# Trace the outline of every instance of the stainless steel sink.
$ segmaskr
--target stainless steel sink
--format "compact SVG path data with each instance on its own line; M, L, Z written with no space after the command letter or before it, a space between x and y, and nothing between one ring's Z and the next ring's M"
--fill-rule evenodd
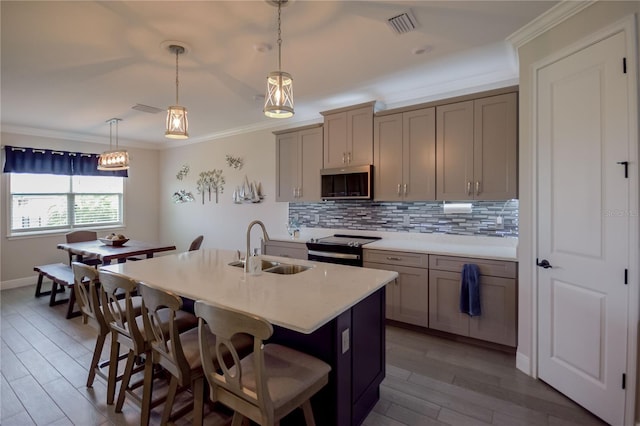
M281 264L265 270L263 271L266 272L286 275L295 274L305 271L311 268L310 266L297 265L285 264Z
M262 260L262 271L265 272L286 275L296 274L307 270L311 268L311 266L298 265L288 264L283 264L276 261ZM244 267L244 261L239 260L229 263L230 266L239 267Z
M263 271L267 269L275 267L280 265L280 262L275 261L263 260L262 261L262 269ZM239 261L234 261L228 264L231 266L238 267L244 267L244 261L238 260Z

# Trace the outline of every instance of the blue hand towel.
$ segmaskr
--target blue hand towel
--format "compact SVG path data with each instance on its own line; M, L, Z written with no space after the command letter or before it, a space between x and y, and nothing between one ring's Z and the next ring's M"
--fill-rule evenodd
M481 315L479 267L474 264L464 264L463 267L461 277L460 306L460 311L469 315L470 316L477 316Z

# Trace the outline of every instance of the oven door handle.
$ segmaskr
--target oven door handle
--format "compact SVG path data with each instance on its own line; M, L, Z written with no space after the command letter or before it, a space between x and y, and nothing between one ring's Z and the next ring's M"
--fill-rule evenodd
M352 260L359 260L361 255L353 254L328 252L309 250L307 255L329 258L343 259Z

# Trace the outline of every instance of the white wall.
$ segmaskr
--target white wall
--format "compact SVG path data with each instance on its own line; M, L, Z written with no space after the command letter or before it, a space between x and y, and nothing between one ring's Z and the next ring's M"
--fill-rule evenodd
M204 235L203 247L209 247L245 250L247 225L253 220L259 219L264 222L269 233L273 235L283 235L286 231L285 226L287 219L288 203L275 203L275 136L269 131L263 130L201 143L176 147L162 152L160 158L160 168L161 194L159 203L161 238L167 241L173 241L179 247L187 247L190 241L197 235ZM217 204L206 197L203 206L201 195L197 194L196 183L200 172L222 168L226 183ZM261 183L265 197L262 203L252 204L234 204L232 198L234 188L242 184L246 175L250 181L256 181ZM194 194L196 201L192 203L174 204L171 199L172 194L179 189L186 189ZM229 167L225 159L227 155L244 159L244 166L240 171ZM182 182L175 177L183 164L189 165L191 171ZM252 247L259 247L259 234L257 226L252 233Z
M125 227L120 232L131 238L149 241L161 241L159 230L159 220L157 212L160 190L158 163L160 155L158 151L133 148L127 148L130 155L131 166L129 177L125 181ZM67 253L56 248L57 244L65 241L64 234L60 233L44 236L7 238L8 216L8 177L3 173L0 182L1 193L0 198L1 202L0 227L1 287L4 288L35 283L36 276L32 268L36 265L57 262L68 262ZM2 145L30 147L94 153L100 153L107 149L107 145L62 140L51 138L2 133L1 138Z
M640 12L640 2L608 1L597 2L521 47L518 52L520 64L519 126L519 197L520 201L519 242L519 305L518 334L518 367L526 371L531 371L535 358L532 344L537 337L533 334L532 327L535 316L532 310L532 298L536 297L533 290L532 275L535 267L536 249L532 244L534 231L533 220L533 212L535 208L535 195L533 191L533 178L532 159L535 154L535 148L531 139L532 78L531 69L532 64L576 42L592 33L625 17L635 13L637 19Z

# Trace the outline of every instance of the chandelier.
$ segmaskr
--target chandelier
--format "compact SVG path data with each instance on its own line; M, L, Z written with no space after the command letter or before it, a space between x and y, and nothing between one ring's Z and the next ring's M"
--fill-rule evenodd
M175 105L169 107L167 115L165 136L168 138L177 139L188 139L188 130L187 109L184 107L179 105L179 94L178 61L179 55L185 52L184 46L172 44L168 46L170 51L176 55L176 101Z
M288 118L294 115L292 78L289 73L282 71L281 62L281 47L282 43L281 32L281 7L287 5L289 0L267 0L267 2L278 7L278 71L274 71L268 74L267 81L267 88L265 98L264 112L267 117L276 118Z
M110 138L109 151L103 152L99 157L97 170L112 171L125 170L129 169L129 156L127 150L120 150L118 146L118 123L123 120L119 118L113 118L106 121L110 124ZM113 134L113 128L114 122L116 129L116 137L115 150L113 150L112 138Z

